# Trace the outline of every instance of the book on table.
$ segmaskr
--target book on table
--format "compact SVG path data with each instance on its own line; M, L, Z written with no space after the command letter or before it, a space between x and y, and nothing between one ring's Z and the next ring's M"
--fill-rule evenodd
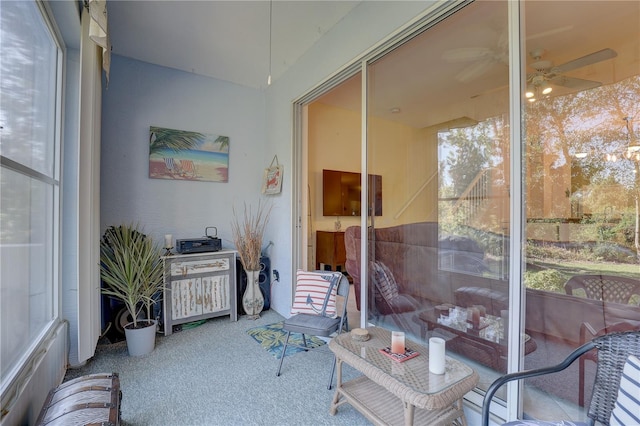
M419 355L419 352L411 349L406 348L404 353L393 353L390 347L386 347L378 350L382 353L393 360L399 362L403 362L407 360L415 357Z

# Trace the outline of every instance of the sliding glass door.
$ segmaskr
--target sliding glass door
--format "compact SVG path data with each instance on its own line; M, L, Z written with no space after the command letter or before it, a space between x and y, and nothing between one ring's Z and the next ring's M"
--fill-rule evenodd
M601 333L640 327L639 209L640 183L640 5L636 2L522 2L514 14L515 4L477 1L472 3L368 62L366 70L367 92L367 173L382 176L383 216L368 216L368 320L376 325L403 330L422 342L433 336L445 338L449 355L465 360L481 373L480 390L508 368L535 368L560 361L580 344ZM583 407L587 405L596 364L588 358L559 375L528 381L521 396L526 415L541 419L584 419ZM517 17L522 16L521 54L510 49L509 37L518 40ZM510 86L510 77L522 79L522 89ZM524 123L514 132L512 120L520 121ZM506 387L499 396L506 399Z
M368 93L367 160L369 173L382 176L383 216L370 216L369 251L369 318L374 324L408 332L414 339L424 341L435 336L446 339L449 355L464 360L480 372L482 389L506 369L509 354L505 326L508 321L509 289L510 162L508 4L504 2L476 2L465 7L383 56L371 62L367 67Z
M407 332L412 339L426 343L431 336L446 339L447 355L463 360L480 372L479 390L486 390L492 381L509 370L532 368L559 361L578 345L599 333L640 326L640 3L623 1L547 2L478 1L440 4L403 35L395 37L363 59L361 72L344 86L350 94L362 92L362 102L348 102L338 86L313 112L323 118L322 131L328 134L348 134L351 141L359 134L362 143L338 166L362 172L358 217L328 218L338 231L343 225L346 253L345 269L353 281L357 307L366 323ZM582 420L596 363L588 359L557 377L527 381L522 394L516 386L503 388L497 396L510 404L495 404L500 415L514 418L520 405L528 417ZM466 396L481 403L482 392ZM354 165L361 151L361 165Z
M525 225L526 245L522 251L526 269L522 280L526 288L525 331L537 341L537 350L525 358L525 368L534 368L560 361L579 345L597 334L640 327L640 283L638 227L638 199L640 188L640 70L638 54L640 50L640 2L586 1L582 2L525 2L526 95L524 148L527 154L524 181L526 197ZM583 420L582 408L588 405L595 369L593 356L584 361L561 373L528 381L524 396L538 402L526 411L535 418L548 420L561 418Z

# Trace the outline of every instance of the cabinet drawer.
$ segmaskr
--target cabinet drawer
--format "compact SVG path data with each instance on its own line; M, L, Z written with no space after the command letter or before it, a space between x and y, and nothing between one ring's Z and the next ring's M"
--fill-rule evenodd
M230 268L230 263L229 258L221 258L219 259L203 260L185 261L175 262L171 264L171 269L170 273L172 277L177 277L195 274L208 273L222 271L228 271Z

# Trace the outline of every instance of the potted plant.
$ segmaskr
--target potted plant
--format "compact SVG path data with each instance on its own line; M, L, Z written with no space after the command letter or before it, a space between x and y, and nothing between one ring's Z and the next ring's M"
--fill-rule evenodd
M236 249L242 265L247 276L247 287L242 297L242 303L244 310L247 314L249 319L257 319L264 306L264 298L259 287L259 276L261 268L260 260L262 252L262 244L264 232L269 219L271 208L265 208L262 203L258 203L258 206L254 214L250 206L244 205L244 211L241 218L233 207L233 219L231 225L233 238Z
M116 298L122 301L131 315L133 322L125 326L125 333L129 354L135 356L143 355L152 351L155 345L156 322L152 317L153 296L163 287L163 263L161 257L161 249L152 239L140 231L136 225L110 226L105 233L101 243L100 267L101 277L106 285L102 290L103 294ZM139 319L146 307L147 320Z

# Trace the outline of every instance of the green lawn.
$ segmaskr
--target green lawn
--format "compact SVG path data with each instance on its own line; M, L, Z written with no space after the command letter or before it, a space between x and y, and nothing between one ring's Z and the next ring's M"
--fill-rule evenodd
M583 274L594 274L617 275L625 276L633 278L638 278L640 274L640 265L636 264L630 264L607 262L596 263L594 262L572 261L566 261L556 262L552 260L537 260L530 263L544 269L554 269L560 271L563 275L567 275L567 279L574 275Z

